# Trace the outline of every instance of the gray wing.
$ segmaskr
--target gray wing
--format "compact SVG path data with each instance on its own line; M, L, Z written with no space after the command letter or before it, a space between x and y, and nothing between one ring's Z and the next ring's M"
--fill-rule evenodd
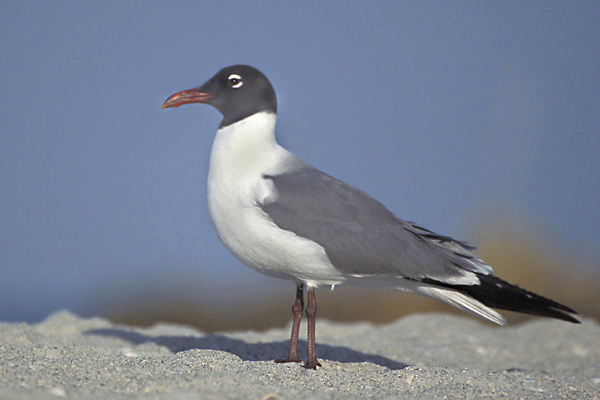
M471 275L467 271L483 274L492 274L491 268L470 253L474 247L465 242L456 240L451 237L437 234L416 224L399 219L379 202L364 192L311 167L306 167L300 170L276 175L263 175L264 179L272 180L276 193L273 200L259 205L272 221L279 227L311 240L321 245L335 268L344 273L356 275L387 275L419 280L427 278L448 282L456 282Z

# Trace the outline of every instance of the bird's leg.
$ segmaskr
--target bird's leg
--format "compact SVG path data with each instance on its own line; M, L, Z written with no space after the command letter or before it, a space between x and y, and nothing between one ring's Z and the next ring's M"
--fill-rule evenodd
M275 360L276 363L295 362L300 362L301 360L298 355L298 341L299 331L303 308L304 308L303 293L303 284L298 284L296 291L296 296L295 301L292 307L293 315L293 323L288 355L287 359L279 359Z
M316 354L315 336L316 316L317 307L315 295L314 288L308 288L307 292L307 304L306 313L308 321L307 341L308 343L308 357L306 363L304 364L304 368L311 369L316 369L317 366L321 366L317 359Z

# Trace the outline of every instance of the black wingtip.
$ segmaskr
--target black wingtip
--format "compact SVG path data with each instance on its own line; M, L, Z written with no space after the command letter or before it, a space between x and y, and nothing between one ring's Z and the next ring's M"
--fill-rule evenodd
M557 319L577 324L582 323L570 314L578 314L573 309L554 301L533 293L511 284L493 275L485 275L477 274L480 281L480 285L452 285L429 279L427 283L451 288L472 297L481 302L488 307Z

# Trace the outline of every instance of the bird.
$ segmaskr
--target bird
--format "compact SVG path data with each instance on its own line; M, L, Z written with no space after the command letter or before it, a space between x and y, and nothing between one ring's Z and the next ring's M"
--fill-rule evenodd
M490 266L472 254L475 247L467 242L434 232L416 223L402 220L370 195L317 169L278 144L275 137L277 102L275 90L265 75L256 68L246 65L232 65L222 69L200 87L175 93L164 101L162 109L194 103L208 104L223 114L211 150L207 183L207 195L209 215L216 234L228 250L248 267L266 275L293 281L296 287L290 343L287 357L275 362L302 362L298 355L298 339L306 288L307 358L303 366L313 370L321 365L316 355L315 332L317 307L315 293L316 288L349 285L391 289L430 297L502 326L506 321L494 308L554 318L573 323L581 322L570 314L578 314L568 307L509 283L495 276Z

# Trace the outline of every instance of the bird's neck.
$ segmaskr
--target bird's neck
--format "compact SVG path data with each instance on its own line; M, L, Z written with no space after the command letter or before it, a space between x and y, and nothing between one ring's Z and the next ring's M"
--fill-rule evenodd
M244 174L255 170L267 168L275 162L279 155L280 148L275 139L275 133L276 114L269 112L259 112L240 121L218 129L213 145L211 153L210 167L211 173L218 173L225 170L229 174Z

